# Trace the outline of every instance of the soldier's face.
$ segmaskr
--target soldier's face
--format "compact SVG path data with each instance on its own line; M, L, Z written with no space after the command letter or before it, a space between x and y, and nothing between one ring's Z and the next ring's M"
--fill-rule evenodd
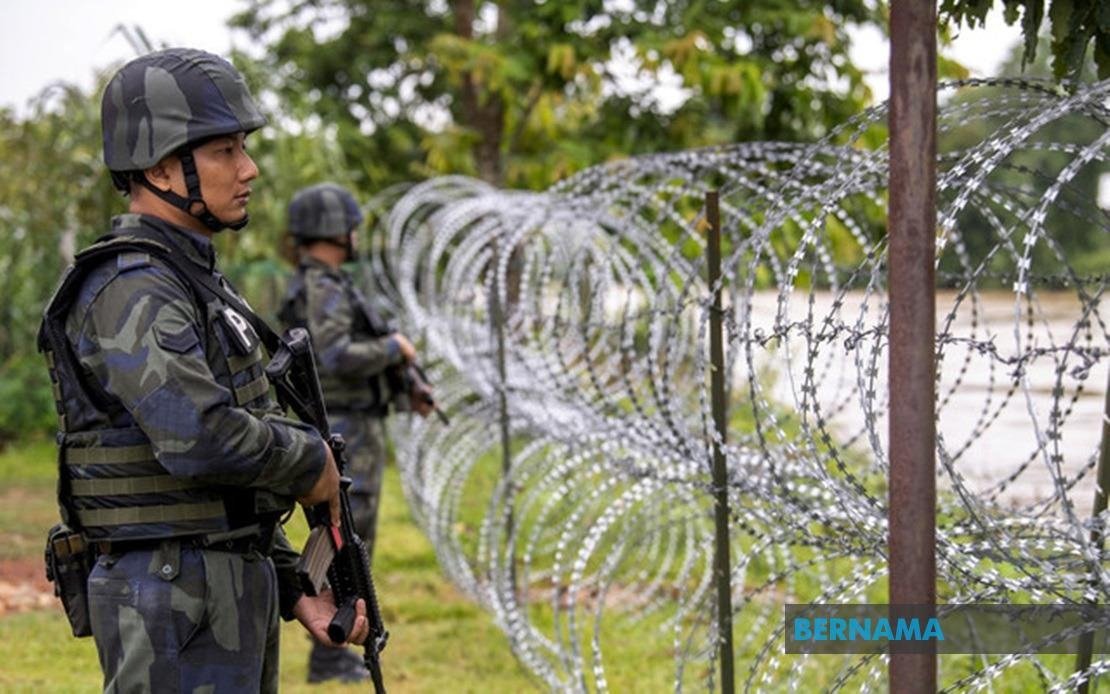
M245 144L245 134L238 133L224 137L219 137L207 142L194 150L194 157L200 182L202 196L210 212L225 223L233 223L245 218L251 191L250 182L258 176L259 171L252 158L248 155Z

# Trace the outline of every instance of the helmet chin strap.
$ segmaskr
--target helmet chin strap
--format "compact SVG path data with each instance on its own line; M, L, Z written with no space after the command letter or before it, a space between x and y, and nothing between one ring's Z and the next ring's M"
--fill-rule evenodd
M349 232L344 243L347 253L347 262L352 262L359 263L362 259L361 249L357 247L353 240L354 232Z
M201 221L211 232L218 232L228 228L237 231L245 227L249 222L249 214L234 223L224 222L209 211L201 193L199 177L191 148L183 147L177 153L180 161L188 195L187 199L170 190L161 190L151 184L145 175L140 176L141 183L155 195L170 204L182 210Z

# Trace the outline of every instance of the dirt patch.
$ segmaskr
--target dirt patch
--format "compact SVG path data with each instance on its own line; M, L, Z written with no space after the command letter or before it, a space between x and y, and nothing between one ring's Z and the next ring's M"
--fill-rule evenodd
M48 608L60 607L57 599L53 594L53 587L45 578L43 563L40 558L0 559L0 617L13 613Z

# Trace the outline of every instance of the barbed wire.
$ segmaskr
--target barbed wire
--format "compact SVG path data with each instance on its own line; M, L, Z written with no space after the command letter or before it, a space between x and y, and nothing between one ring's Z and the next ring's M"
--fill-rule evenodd
M376 205L382 235L372 261L376 293L423 343L450 426L418 419L392 426L406 497L449 579L492 612L520 661L551 689L607 691L611 672L632 670L658 687L713 687L715 651L711 450L720 443L726 459L738 667L748 688L877 690L885 684L886 660L877 656L784 656L784 602L885 602L887 434L888 312L885 224L887 150L865 147L868 133L886 127L884 104L842 125L820 144L754 143L632 158L582 172L542 193L506 191L460 176L435 179L383 197ZM1106 512L1092 517L1110 342L1102 298L1110 268L1110 221L1095 199L1100 177L1108 172L1107 82L1065 91L1029 82L981 80L942 86L939 118L937 274L937 567L940 602L1103 602L1110 599L1110 574L1090 533L1106 526ZM1045 688L1067 689L1110 668L1104 659L1075 675L1028 654L942 662L941 678L950 689L978 689L1033 672ZM722 288L730 416L726 442L712 424L706 347L712 293ZM720 284L706 286L703 202L710 189L719 190L725 256ZM643 660L642 642L671 655L667 673L653 668L660 651ZM499 426L503 394L510 442L507 469Z

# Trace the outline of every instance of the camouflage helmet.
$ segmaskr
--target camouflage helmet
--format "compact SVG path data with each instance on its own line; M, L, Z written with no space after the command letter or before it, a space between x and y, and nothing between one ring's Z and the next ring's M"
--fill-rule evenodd
M295 193L288 207L288 230L297 240L333 239L344 237L362 222L363 217L355 197L345 188L335 183L325 182L301 189Z
M235 67L221 57L196 49L172 48L143 55L129 62L115 74L104 92L101 108L104 159L110 171L119 172L147 169L182 146L220 135L254 131L266 124L266 119L257 108L241 75Z
M101 112L104 160L118 189L127 194L132 181L137 181L157 196L197 218L214 232L227 227L239 229L247 224L247 215L233 224L225 222L209 212L204 202L192 152L194 147L214 137L253 131L265 125L266 120L255 104L242 76L233 65L219 56L195 49L171 48L141 56L124 65L107 85L102 99ZM188 198L171 191L160 191L137 173L154 166L170 153L179 155L187 188Z

